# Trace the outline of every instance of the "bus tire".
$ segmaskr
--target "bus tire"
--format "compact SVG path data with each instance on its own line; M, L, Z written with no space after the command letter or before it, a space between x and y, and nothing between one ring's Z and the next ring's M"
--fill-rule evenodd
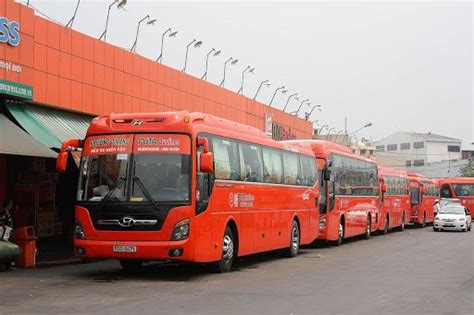
M288 249L287 250L287 257L291 258L297 256L299 250L300 242L300 229L297 221L293 220L291 227L290 236L290 245Z
M120 264L123 270L127 272L134 272L139 271L142 267L143 261L137 260L119 260Z
M371 218L370 213L367 217L367 222L366 229L364 237L366 239L370 239L371 235Z
M218 273L225 273L230 271L232 267L235 256L235 252L236 246L234 234L230 226L228 225L225 230L222 243L222 250L221 259L217 262L211 264L209 269L213 272Z
M338 238L335 243L337 245L335 246L340 246L343 242L345 230L345 223L343 218L342 217L339 224L338 233Z
M424 211L423 215L422 224L421 222L421 226L423 229L426 225L426 214Z
M385 224L383 232L384 235L388 234L389 228L389 216L387 213L385 220Z

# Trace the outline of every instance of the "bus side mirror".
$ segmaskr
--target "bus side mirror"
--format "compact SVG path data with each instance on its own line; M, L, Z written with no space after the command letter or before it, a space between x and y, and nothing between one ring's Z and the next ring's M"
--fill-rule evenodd
M385 193L387 191L387 187L385 183L382 183L381 187L382 193Z
M214 164L213 153L209 151L209 143L208 138L204 137L198 137L197 140L197 146L203 148L203 152L200 155L199 164L199 168L200 172L207 173L212 173L214 170Z
M423 185L420 190L422 194L426 194L426 189Z
M63 173L65 172L67 168L68 156L69 152L65 151L59 153L56 162L56 171L59 173Z
M208 153L209 151L209 142L207 138L203 137L198 137L197 140L197 146L199 147L203 147L203 153Z
M325 181L329 181L331 178L331 170L327 169L326 168L323 172L323 178Z
M68 158L69 152L73 150L77 150L78 148L82 147L82 141L79 139L68 139L63 143L59 154L58 155L56 162L56 171L59 173L63 173L66 171L67 167Z
M212 152L208 152L204 153L204 152L200 154L200 164L199 166L200 172L207 173L213 173L214 169L214 163L213 154Z

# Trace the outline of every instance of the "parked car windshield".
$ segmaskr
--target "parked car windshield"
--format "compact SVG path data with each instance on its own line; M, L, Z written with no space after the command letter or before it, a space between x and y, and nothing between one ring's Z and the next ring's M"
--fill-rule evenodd
M465 214L465 210L463 207L457 206L448 206L444 208L438 213L445 214Z

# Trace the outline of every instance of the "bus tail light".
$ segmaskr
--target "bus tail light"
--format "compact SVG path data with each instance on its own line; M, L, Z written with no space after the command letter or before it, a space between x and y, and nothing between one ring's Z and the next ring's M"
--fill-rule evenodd
M177 223L174 228L171 236L171 240L175 241L184 240L188 238L189 234L189 219L185 219Z
M79 221L76 221L74 227L74 234L77 239L85 239L86 237L85 233L81 224Z
M324 217L322 218L320 218L319 224L319 228L321 229L325 228L326 222L326 218Z

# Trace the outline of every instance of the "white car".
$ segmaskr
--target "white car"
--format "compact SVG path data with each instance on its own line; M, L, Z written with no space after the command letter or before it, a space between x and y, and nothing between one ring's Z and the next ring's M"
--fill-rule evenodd
M471 216L469 211L465 207L458 205L445 205L441 210L435 217L433 225L433 231L450 230L471 231Z

